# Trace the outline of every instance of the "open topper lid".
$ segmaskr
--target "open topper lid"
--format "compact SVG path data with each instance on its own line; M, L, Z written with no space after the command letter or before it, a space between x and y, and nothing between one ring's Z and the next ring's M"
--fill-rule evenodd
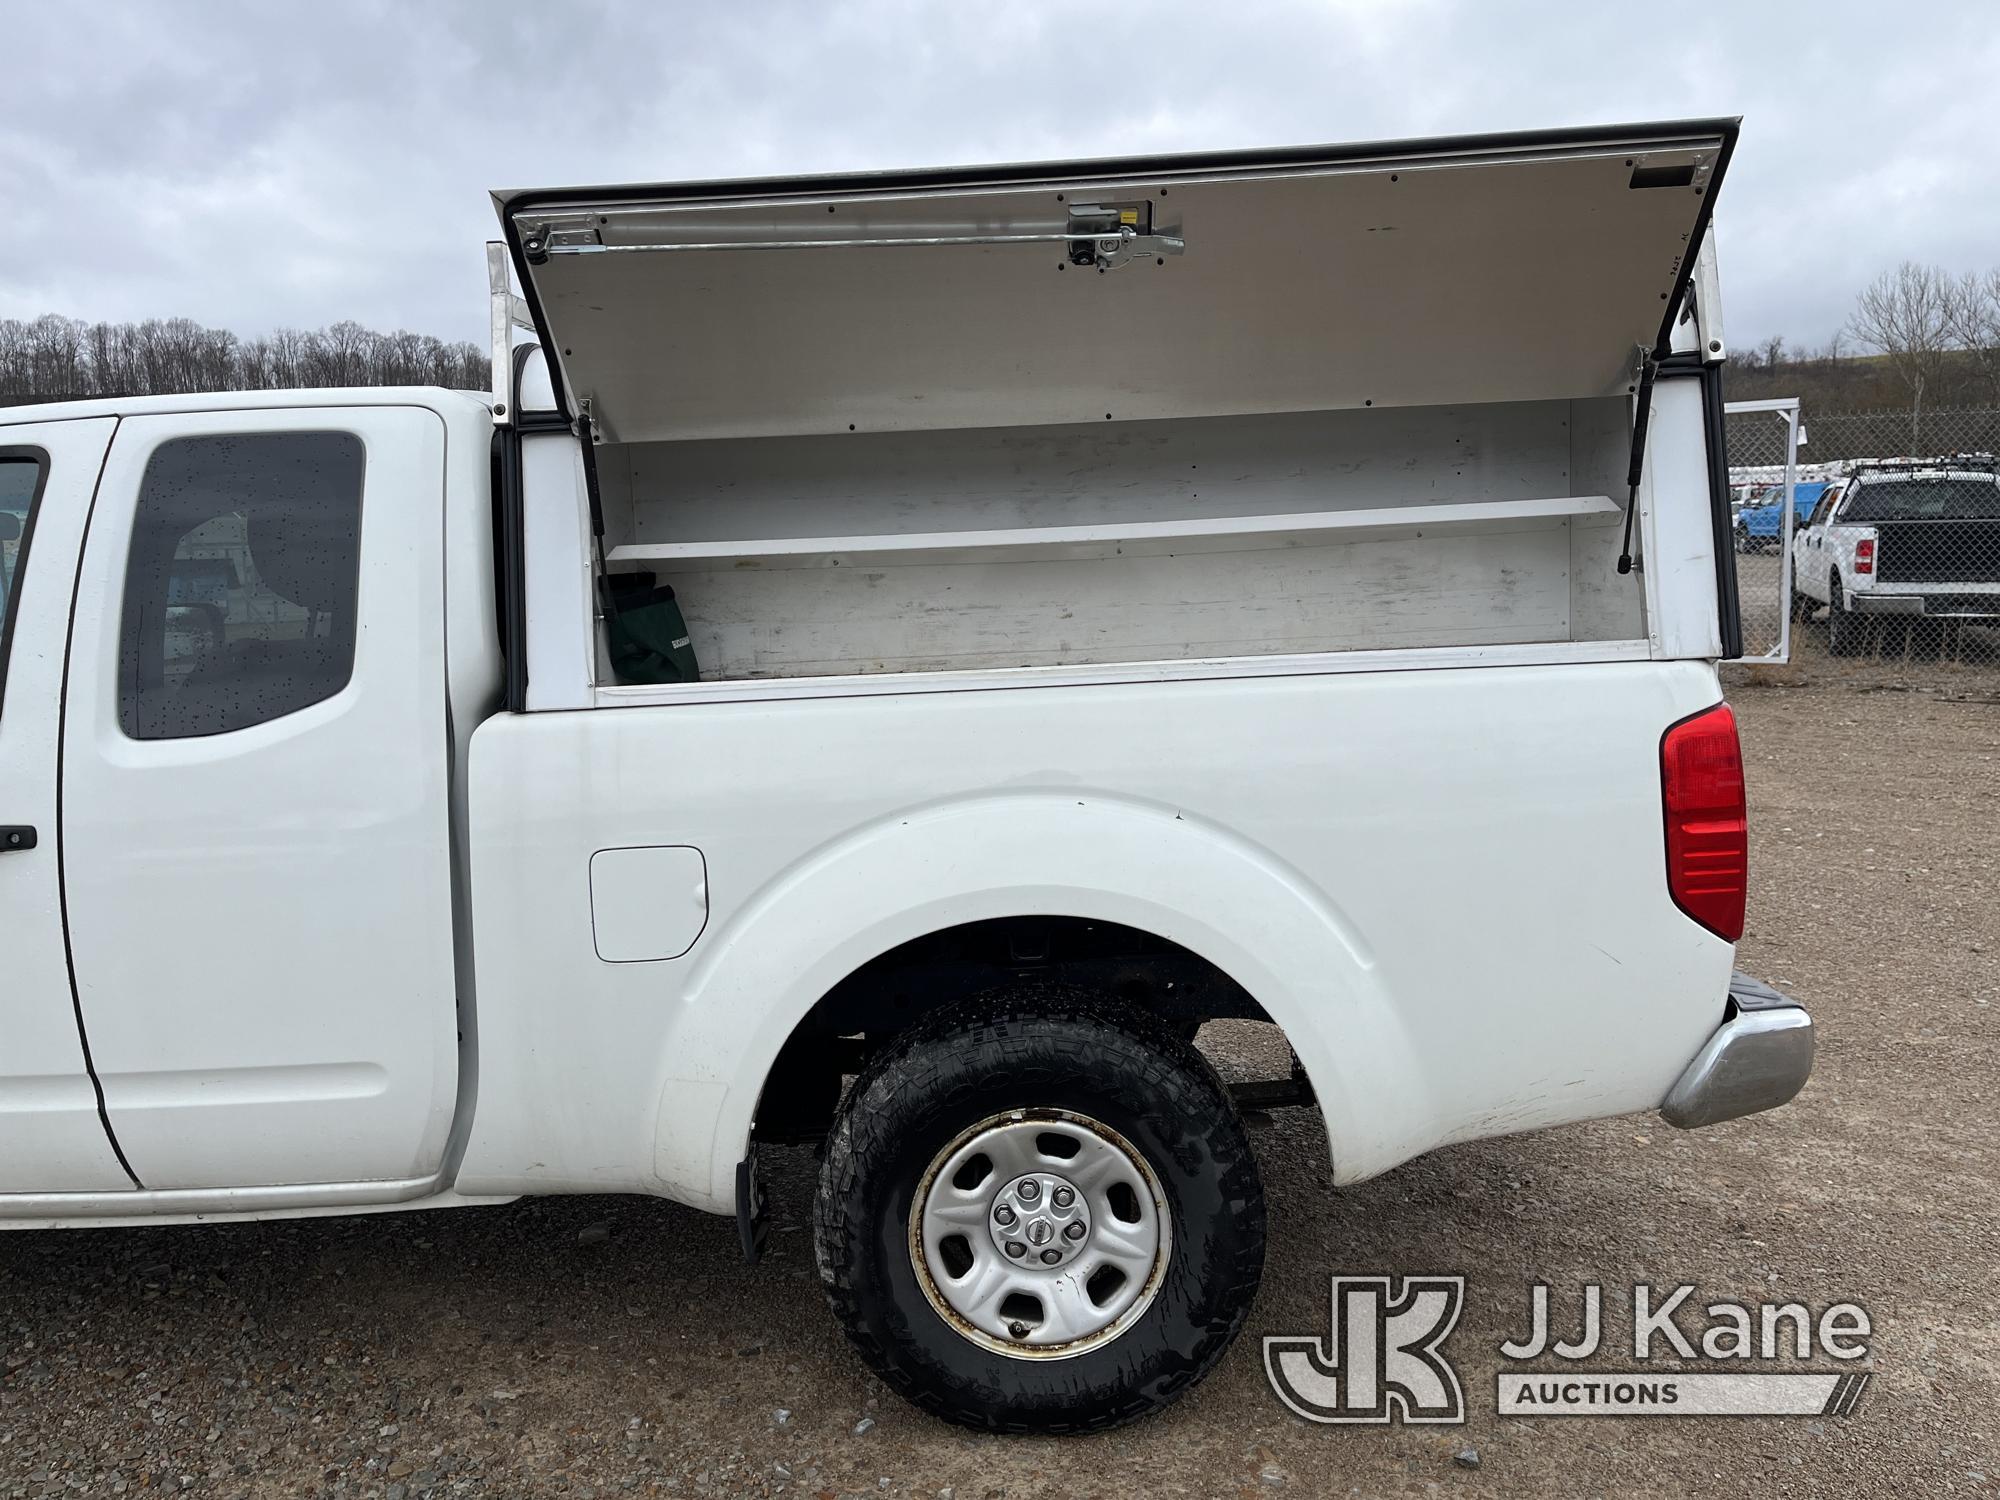
M615 441L888 431L1613 395L1632 385L1639 348L1665 347L1736 135L1734 120L1711 120L1395 144L853 176L495 193L495 200L528 300L571 407L586 399L601 435Z

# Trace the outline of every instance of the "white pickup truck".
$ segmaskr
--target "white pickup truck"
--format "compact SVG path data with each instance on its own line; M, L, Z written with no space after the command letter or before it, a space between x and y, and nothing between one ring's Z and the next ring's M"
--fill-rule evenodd
M1298 1065L1247 1095L1321 1110L1336 1181L1352 1184L1442 1144L1638 1110L1692 1127L1784 1103L1811 1069L1805 1011L1732 970L1745 902L1745 803L1736 729L1715 669L1737 638L1709 213L1736 127L1711 121L1433 142L867 176L497 194L494 391L344 390L97 401L0 413L0 518L7 534L0 826L0 1223L43 1228L444 1207L555 1193L648 1193L735 1218L755 1253L760 1142L824 1141L817 1259L835 1311L864 1359L927 1410L988 1429L1078 1430L1121 1422L1167 1402L1211 1368L1243 1323L1263 1263L1264 1204L1238 1103L1189 1040L1212 1017L1281 1027Z
M1830 654L1847 657L1867 649L1870 629L1895 622L2000 626L2000 467L1989 453L1936 458L1856 461L1849 474L1826 490L1793 541L1792 618L1800 622L1826 605Z

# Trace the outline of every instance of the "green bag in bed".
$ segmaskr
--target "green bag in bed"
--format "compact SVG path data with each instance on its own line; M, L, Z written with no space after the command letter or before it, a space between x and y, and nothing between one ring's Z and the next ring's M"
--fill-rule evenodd
M698 681L698 667L684 619L671 586L656 584L652 573L613 574L605 577L604 615L610 664L618 682L624 685L672 684Z

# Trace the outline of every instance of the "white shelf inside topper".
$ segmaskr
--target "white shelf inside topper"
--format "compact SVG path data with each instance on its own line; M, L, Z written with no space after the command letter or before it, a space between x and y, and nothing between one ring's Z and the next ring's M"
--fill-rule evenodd
M1112 557L1252 550L1376 539L1441 530L1620 513L1621 507L1607 495L1499 501L1443 502L1348 510L1087 525L743 540L626 543L610 549L609 562L664 564L681 571L768 567L779 568L830 567L859 563L880 566L1035 559L1086 560Z

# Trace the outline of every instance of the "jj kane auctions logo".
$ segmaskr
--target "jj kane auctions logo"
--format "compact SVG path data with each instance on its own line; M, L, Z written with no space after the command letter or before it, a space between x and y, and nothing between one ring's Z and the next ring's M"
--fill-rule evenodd
M1866 1310L1851 1302L1834 1303L1815 1316L1804 1303L1710 1302L1700 1309L1705 1321L1695 1325L1692 1284L1663 1293L1643 1282L1631 1289L1631 1358L1640 1365L1661 1357L1718 1364L1727 1368L1609 1370L1568 1368L1605 1352L1604 1289L1594 1282L1581 1288L1575 1338L1555 1336L1548 1284L1531 1287L1529 1332L1499 1345L1509 1361L1559 1361L1553 1368L1501 1371L1495 1395L1500 1415L1848 1415L1856 1409L1870 1377L1864 1370L1773 1371L1773 1361L1830 1359L1850 1364L1866 1357L1872 1326ZM1459 1377L1443 1350L1465 1306L1464 1276L1350 1277L1332 1277L1330 1334L1266 1336L1263 1349L1267 1376L1280 1401L1304 1419L1322 1423L1462 1423L1467 1411Z

